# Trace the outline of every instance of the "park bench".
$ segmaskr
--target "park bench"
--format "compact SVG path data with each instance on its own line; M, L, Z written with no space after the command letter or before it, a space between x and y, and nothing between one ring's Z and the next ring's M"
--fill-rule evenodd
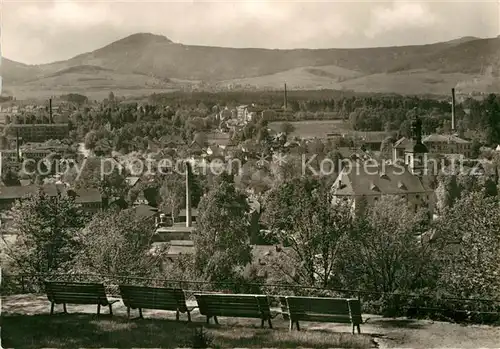
M360 325L362 323L361 306L359 299L331 298L307 297L288 296L280 298L282 313L285 320L289 320L289 329L292 330L295 322L297 330L300 330L299 321L325 322L344 323L351 323L353 327L353 335L356 327L359 334L360 332Z
M51 316L54 312L54 308L55 304L63 304L64 313L67 313L66 304L97 304L97 313L99 316L101 306L109 306L110 314L113 316L112 305L119 300L108 300L106 294L105 289L103 284L95 283L58 282L53 282L45 281L45 288L48 299L51 303Z
M206 316L206 322L209 323L210 318L213 318L216 324L220 324L218 322L217 316L230 317L256 318L261 319L261 327L264 328L264 322L267 321L270 328L272 328L272 324L271 319L275 317L278 314L271 314L271 312L268 299L266 295L227 294L195 294L201 316L202 315Z
M167 288L160 288L140 286L123 285L119 285L121 296L124 304L127 308L127 315L130 319L130 309L139 309L139 318L143 318L142 309L150 309L176 311L176 319L178 322L180 313L187 313L188 321L191 321L191 317L190 313L195 307L187 307L185 296L183 289Z

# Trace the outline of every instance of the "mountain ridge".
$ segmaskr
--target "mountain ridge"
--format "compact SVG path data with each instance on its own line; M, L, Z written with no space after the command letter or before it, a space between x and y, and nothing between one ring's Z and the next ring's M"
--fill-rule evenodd
M491 76L497 76L500 69L500 37L483 39L474 37L464 37L448 41L421 45L415 45L361 48L293 49L237 48L178 44L163 35L147 33L136 33L89 52L83 53L66 60L38 65L28 65L6 59L2 60L2 75L4 84L22 87L28 82L47 78L55 74L60 74L59 82L67 78L63 85L70 88L76 75L72 68L88 73L99 68L108 70L107 78L114 80L111 76L112 72L121 76L117 81L124 81L123 77L132 74L138 74L165 81L185 80L196 82L202 81L207 85L218 85L222 82L231 85L231 81L256 87L261 89L272 77L285 80L291 76L297 82L295 89L305 85L315 87L334 86L342 88L345 80L351 78L362 83L364 77L380 76L398 80L398 87L403 81L402 74L407 73L409 84L414 71L426 72L426 77L417 82L436 80L432 75L446 77L444 84L455 84L466 79L476 79L487 70ZM412 90L427 90L423 85ZM373 78L368 78L366 83L373 83ZM316 67L331 67L325 70ZM344 76L347 71L353 72ZM52 89L58 86L47 86ZM301 79L307 83L302 84Z

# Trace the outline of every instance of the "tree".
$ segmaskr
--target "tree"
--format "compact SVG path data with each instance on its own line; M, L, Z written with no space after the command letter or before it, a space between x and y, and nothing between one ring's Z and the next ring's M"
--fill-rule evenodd
M248 219L249 209L246 196L235 188L234 184L227 180L221 180L216 186L203 197L200 203L197 226L194 236L195 256L195 263L197 271L211 281L222 282L230 280L244 267L252 261L251 248L249 244L250 228Z
M155 232L153 218L141 218L135 213L136 207L126 210L102 213L94 217L90 223L80 232L80 247L76 257L73 270L80 273L96 273L104 275L117 275L141 277L150 277L157 276L161 268L168 245L162 247L156 251L152 251L153 236Z
M98 188L103 196L110 198L118 197L123 198L127 197L129 189L129 185L126 178L126 171L123 169L116 163L101 162L101 159L95 158L86 158L83 163L75 183L75 188ZM108 166L104 166L105 163Z
M115 96L113 92L111 90L108 95L108 98L109 102L113 103L115 100Z
M99 140L99 138L96 131L90 131L85 135L84 144L86 149L92 150L96 147L97 143Z
M287 136L295 131L295 126L289 122L285 122L281 124L280 129L282 133L283 133Z
M391 159L392 157L392 146L393 140L391 136L387 137L382 141L380 148L381 157L385 159Z
M481 152L481 144L479 140L475 138L475 139L472 140L471 149L471 158L473 159L477 159L479 156Z
M10 169L6 169L8 170L4 172L1 177L2 181L5 186L19 186L20 184L18 173L17 173Z
M75 203L73 198L59 194L52 198L41 190L37 194L18 202L11 210L13 228L18 232L17 238L12 248L7 253L19 271L26 273L35 273L42 274L59 271L67 271L80 247L77 237L77 231L82 228L87 220L86 216Z
M446 209L445 213L435 224L435 249L439 251L437 263L440 267L440 275L438 283L439 290L449 295L466 298L494 298L500 290L500 209L497 199L493 197L484 197L483 193L476 192L468 194L456 202L454 206Z
M357 227L349 237L345 245L345 254L342 259L345 263L342 267L343 273L340 274L343 285L349 288L356 288L367 289L379 292L393 292L399 290L415 289L428 271L429 255L425 246L418 243L418 237L427 230L425 212L414 213L402 198L391 196L384 196L367 209L366 214L358 220Z
M460 197L461 191L461 186L458 184L456 175L441 175L441 173L438 177L438 186L436 189L436 196L437 200L436 207L439 214L443 213L445 208L453 206L454 202ZM465 177L470 177L469 175Z
M172 221L175 222L175 219L178 215L181 208L185 201L185 185L184 180L182 176L176 173L172 173L165 176L163 183L160 190L161 204L162 210L166 212L170 212L172 217Z
M342 244L350 234L353 227L353 218L348 204L342 202L332 208L329 192L318 179L308 178L295 178L280 185L271 191L268 195L264 206L263 221L271 231L271 235L285 246L289 246L291 251L283 252L284 256L280 260L289 262L296 268L292 270L283 265L277 265L288 279L302 285L327 287L331 285L332 277L336 274Z

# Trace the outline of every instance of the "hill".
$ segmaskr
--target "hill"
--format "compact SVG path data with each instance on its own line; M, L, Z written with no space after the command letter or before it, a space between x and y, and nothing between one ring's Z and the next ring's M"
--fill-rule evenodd
M68 60L41 65L27 65L3 59L2 70L5 85L12 90L39 85L49 89L62 86L67 90L85 80L89 88L98 89L103 87L103 77L106 81L105 86L117 89L143 88L175 89L202 81L205 88L234 86L260 88L280 88L286 81L292 89L347 89L378 92L427 93L429 86L438 93L447 93L451 87L460 82L477 80L486 75L490 78L498 76L500 51L500 38L486 39L466 37L446 42L425 45L352 49L308 49L276 50L252 48L231 48L185 45L173 42L164 36L145 33L138 33L112 43L94 51L82 54ZM95 83L91 83L82 76L96 75ZM410 86L406 92L399 90L406 80ZM177 81L186 81L182 85Z

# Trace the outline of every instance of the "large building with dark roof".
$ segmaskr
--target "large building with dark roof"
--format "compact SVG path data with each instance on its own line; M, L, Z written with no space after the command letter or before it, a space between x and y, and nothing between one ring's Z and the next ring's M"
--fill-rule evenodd
M372 204L379 200L383 195L392 195L399 196L407 200L411 208L416 211L420 208L428 208L432 214L434 206L434 190L430 187L425 179L413 174L407 165L400 164L396 165L379 165L371 167L365 163L357 163L353 166L344 168L341 172L332 186L332 190L335 200L352 200L354 208L364 199L366 203Z
M69 123L58 123L56 124L11 124L11 132L18 135L25 142L44 142L51 139L61 139L68 138L69 134Z
M410 207L416 211L421 208L427 208L432 215L434 208L434 191L430 185L425 173L428 150L422 142L421 129L421 121L417 118L413 124L414 137L404 149L404 163L397 162L390 164L385 162L367 161L363 162L359 161L353 162L342 170L332 186L332 192L335 202L339 200L350 200L353 204L353 208L359 207L362 200L368 204L372 204L385 195L396 195L407 200Z

